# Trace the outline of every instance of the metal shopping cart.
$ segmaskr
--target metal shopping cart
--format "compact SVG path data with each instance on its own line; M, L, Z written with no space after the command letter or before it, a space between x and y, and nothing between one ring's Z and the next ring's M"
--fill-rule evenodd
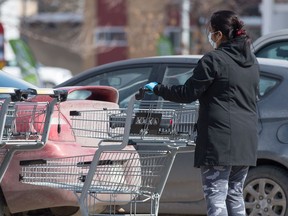
M42 160L34 164L22 165L22 182L32 184L60 188L73 191L78 198L82 216L99 215L97 207L101 205L109 206L107 213L111 215L116 214L114 206L120 203L130 203L130 214L137 214L137 204L150 201L151 203L150 215L158 215L159 201L177 153L182 152L193 151L195 134L194 129L198 113L198 107L194 105L175 104L164 101L135 101L134 96L130 101L127 108L79 111L71 111L72 126L75 136L88 137L102 140L94 155L88 155L65 158Z
M1 98L0 103L0 165L0 183L4 175L13 156L16 151L31 150L39 149L43 147L47 140L50 126L50 120L55 104L66 99L67 93L64 91L58 91L51 89L26 89L0 88L0 94ZM26 100L29 95L49 95L54 98L48 102L35 102Z

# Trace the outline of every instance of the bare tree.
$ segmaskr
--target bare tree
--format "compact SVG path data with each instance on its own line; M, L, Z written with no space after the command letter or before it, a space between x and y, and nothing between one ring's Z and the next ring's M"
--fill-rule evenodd
M39 41L63 48L70 52L79 55L83 60L97 53L105 53L113 49L113 41L111 41L111 45L99 47L95 46L95 28L97 28L97 18L95 10L95 1L87 0L83 0L82 11L78 0L37 0L38 3L41 3L41 9L50 13L57 12L73 12L77 14L81 13L83 18L82 22L75 23L71 22L55 24L51 22L41 23L33 23L20 30L22 34ZM167 26L175 24L175 27L181 28L179 23L168 23L167 5L172 5L181 5L182 0L145 0L126 0L128 22L125 29L127 37L129 57L140 57L157 55L157 43ZM249 12L251 7L256 8L261 0L190 0L191 7L189 11L192 24L191 28L190 49L190 54L201 54L211 49L207 41L207 22L214 11L221 9L226 9L233 10L240 14L255 13L255 9ZM123 0L106 0L107 7L117 8ZM181 13L181 7L179 6L178 13Z

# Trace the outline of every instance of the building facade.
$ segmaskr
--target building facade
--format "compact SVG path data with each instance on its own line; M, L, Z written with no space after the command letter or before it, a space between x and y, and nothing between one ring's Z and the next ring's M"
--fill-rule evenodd
M35 3L38 9L35 14L23 17L21 28L21 34L28 42L35 53L38 60L44 64L48 65L64 67L69 69L75 74L94 66L125 59L149 56L175 54L182 54L184 48L191 54L201 54L210 49L207 39L207 35L206 22L213 10L220 9L228 9L235 10L244 16L252 33L252 39L260 36L261 30L261 20L259 23L259 5L262 0L250 0L248 4L240 10L239 5L243 4L243 0L236 0L227 2L223 0L213 1L213 7L211 1L191 0L189 11L183 9L183 0L163 0L159 1L153 0L54 0L30 0ZM189 32L189 45L182 43L183 23L183 14L187 14L189 20L188 24ZM256 23L252 18L258 17Z

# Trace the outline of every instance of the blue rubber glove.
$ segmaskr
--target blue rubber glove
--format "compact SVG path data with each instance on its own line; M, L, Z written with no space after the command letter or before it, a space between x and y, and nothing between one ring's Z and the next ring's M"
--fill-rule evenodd
M153 94L155 86L159 84L156 82L151 82L147 84L144 86L144 90L145 89L151 90L146 93L150 94Z

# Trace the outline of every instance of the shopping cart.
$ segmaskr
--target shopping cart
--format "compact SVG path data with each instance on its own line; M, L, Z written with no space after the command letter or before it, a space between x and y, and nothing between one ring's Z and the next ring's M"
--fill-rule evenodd
M150 201L151 203L150 215L158 215L159 201L177 153L193 151L195 134L194 128L198 113L198 107L194 105L175 104L162 101L135 101L134 97L130 100L127 108L79 111L71 111L72 128L75 135L102 140L94 155L89 155L64 158L42 160L38 163L22 165L21 179L23 183L60 188L73 191L78 199L82 216L101 215L97 212L99 205L109 205L108 214L112 215L116 214L114 206L120 203L130 203L130 214L137 214L137 204Z
M34 150L42 148L47 141L50 124L50 120L55 104L66 99L67 93L64 91L58 91L51 89L26 89L0 88L0 94L1 98L0 103L0 163L0 183L4 175L13 156L16 151L23 151ZM55 99L48 102L35 102L27 100L30 95L48 95Z

